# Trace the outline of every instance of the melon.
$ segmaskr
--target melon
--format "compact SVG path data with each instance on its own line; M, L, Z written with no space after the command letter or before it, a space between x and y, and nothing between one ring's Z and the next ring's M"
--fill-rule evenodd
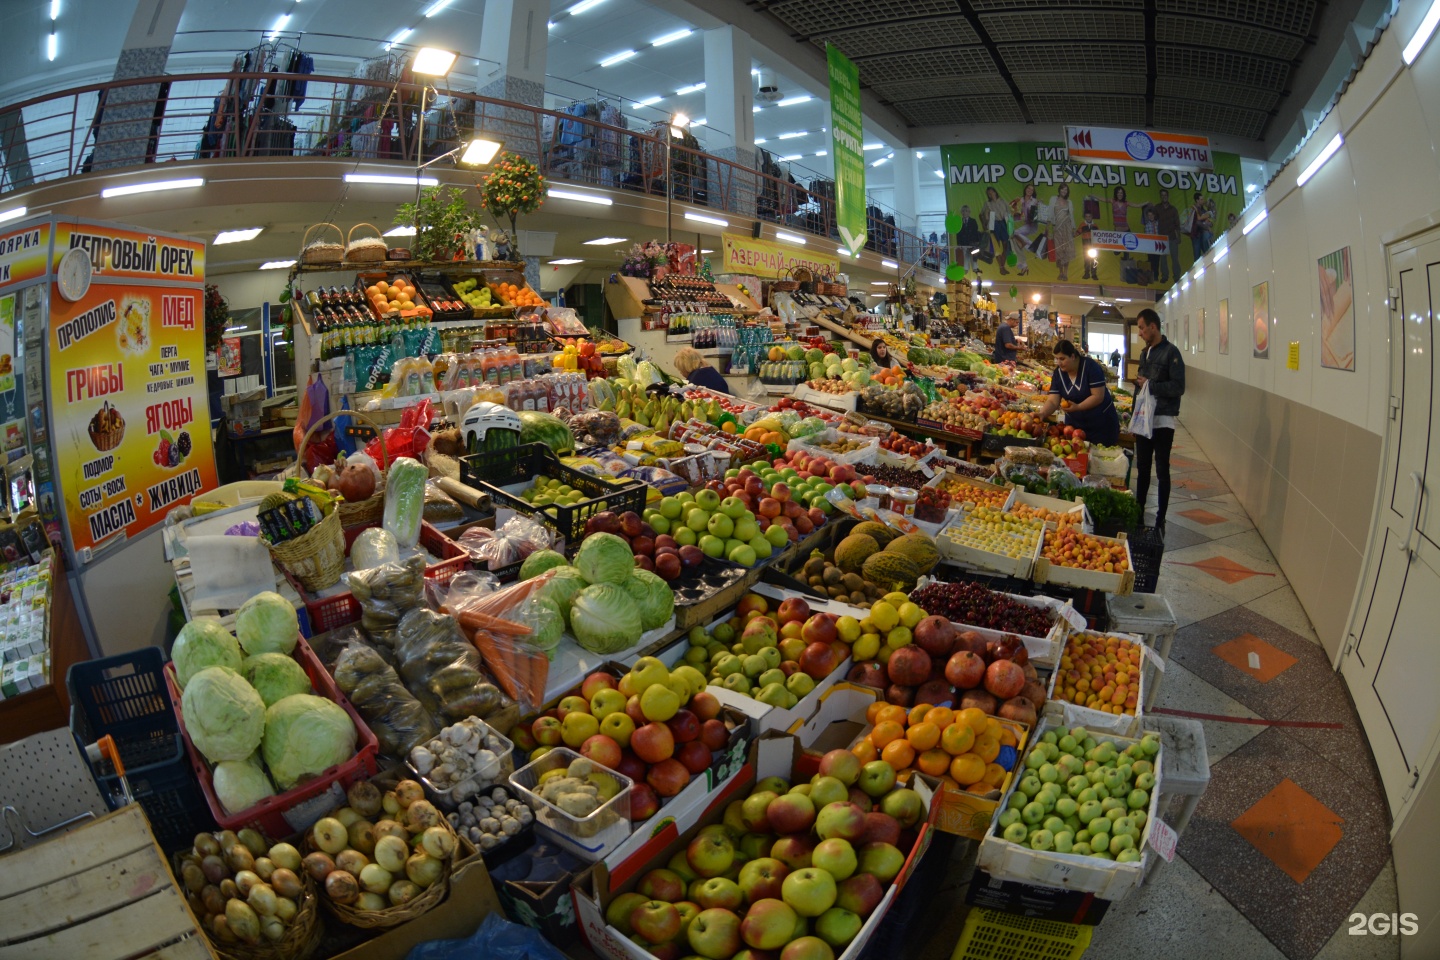
M940 556L934 542L923 533L914 533L901 536L890 542L885 548L885 552L898 554L912 561L922 573L928 573L938 564Z
M894 531L882 524L874 521L863 521L855 526L851 531L851 535L865 535L870 537L882 548L886 547L897 535Z
M858 573L869 558L879 552L880 547L874 538L863 534L852 533L839 542L835 552L835 565L844 573Z
M892 587L906 591L913 589L921 573L916 564L904 556L888 552L879 552L870 556L863 564L862 575L867 580L887 588Z

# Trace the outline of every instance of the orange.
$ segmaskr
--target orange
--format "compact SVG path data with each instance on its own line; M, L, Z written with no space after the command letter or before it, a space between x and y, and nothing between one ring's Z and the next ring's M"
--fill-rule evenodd
M725 421L722 425L722 432L729 434L735 434L737 430L735 423L731 421Z
M898 722L882 720L871 733L871 740L874 745L883 751L889 744L903 738L905 734L904 728Z
M963 709L958 713L957 718L968 726L977 735L985 732L988 715L978 708L973 707Z
M998 757L1000 749L999 741L986 734L976 738L972 749L985 763L991 763Z
M1002 767L995 763L987 763L985 769L984 782L994 787L999 787L1004 781L1007 771Z
M916 759L915 764L922 773L938 777L945 775L950 765L951 757L945 751L937 749L932 749L922 752Z
M924 703L920 703L911 708L908 715L908 724L912 726L921 722L928 712L934 708L931 704Z
M1014 732L1008 727L1002 726L1001 733L999 741L1002 746L1018 746L1018 741Z
M868 706L866 710L865 717L867 724L874 725L877 721L877 716L879 711L888 705L885 701L878 700Z
M974 753L965 753L953 758L950 767L950 775L959 785L967 787L982 780L986 770L986 762Z
M990 736L998 741L1003 728L998 719L994 717L987 717L984 734Z
M938 729L943 730L948 726L955 721L955 713L951 708L942 706L936 706L924 715L925 720L935 725Z
M983 796L992 792L996 788L982 780L966 788L966 792L979 796Z
M885 746L881 752L881 759L895 768L897 772L908 768L915 759L915 748L905 739L896 739Z
M891 721L899 724L902 728L906 725L908 717L908 713L905 708L897 705L887 704L877 715L877 722Z
M879 752L873 743L868 740L862 740L851 748L851 752L855 754L863 764L879 759Z
M935 747L940 740L941 730L925 720L910 727L906 732L906 737L913 746L919 751L926 751Z
M975 733L967 724L956 722L945 728L941 735L941 742L944 750L953 756L958 756L971 750L976 740Z

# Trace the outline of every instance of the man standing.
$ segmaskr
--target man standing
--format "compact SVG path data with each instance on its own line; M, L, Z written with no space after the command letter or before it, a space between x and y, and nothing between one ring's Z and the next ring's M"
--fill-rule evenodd
M1174 277L1177 283L1182 273L1179 254L1181 233L1179 210L1170 202L1168 189L1160 189L1159 194L1160 200L1155 209L1158 231L1168 239L1170 263Z
M1142 517L1148 491L1153 460L1157 477L1158 497L1155 525L1163 534L1170 490L1170 456L1181 397L1185 390L1185 365L1180 351L1161 333L1161 320L1155 310L1146 308L1138 314L1138 331L1146 346L1140 355L1136 387L1148 386L1150 395L1156 399L1154 423L1151 438L1136 436L1137 481L1134 494L1142 507Z
M999 328L996 334L994 347L991 358L993 363L1014 362L1018 356L1019 348L1015 331L1019 324L1019 313L1011 313Z

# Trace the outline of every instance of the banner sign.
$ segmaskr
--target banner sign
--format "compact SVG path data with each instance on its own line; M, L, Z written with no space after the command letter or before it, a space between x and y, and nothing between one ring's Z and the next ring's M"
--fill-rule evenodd
M35 226L22 228L8 233L0 234L0 285L18 284L44 276L49 252L50 234L49 222Z
M826 44L831 103L832 150L835 175L836 222L842 242L853 257L859 255L867 240L865 169L859 75L856 66L835 46Z
M1035 282L1064 282L1093 285L1168 288L1236 222L1244 204L1244 186L1238 154L1211 153L1212 172L1117 163L1071 162L1064 143L953 144L941 148L950 244L961 252L954 265L972 276L1023 275ZM1086 256L1091 247L1101 253L1096 259Z
M1208 137L1121 128L1068 126L1064 129L1069 160L1082 162L1113 163L1159 168L1213 170L1213 159Z
M49 395L55 473L74 551L84 563L94 548L135 536L163 520L168 511L218 483L210 435L204 342L203 271L203 244L90 225L60 228L62 232L85 248L103 261L109 274L130 279L106 282L98 276L86 294L73 303L53 295L48 335ZM187 283L166 282L183 276Z
M748 274L769 279L779 278L784 270L803 267L820 274L833 274L839 271L838 256L808 253L804 248L725 232L722 236L723 254L723 269L717 272Z

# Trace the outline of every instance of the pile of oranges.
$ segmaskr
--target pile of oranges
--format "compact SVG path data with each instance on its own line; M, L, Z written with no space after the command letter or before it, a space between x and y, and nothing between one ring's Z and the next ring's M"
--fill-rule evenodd
M896 366L879 369L873 376L873 381L882 385L893 388L898 388L905 379L905 373L897 366Z
M402 311L414 308L420 301L416 288L403 276L398 276L392 281L380 280L365 289L366 296L380 316L392 311Z
M1008 770L997 762L1003 746L1020 747L1013 728L975 707L955 711L948 707L921 704L908 708L878 701L867 709L866 718L873 728L851 750L864 762L881 759L900 772L911 769L936 777L948 777L970 793L985 794L1003 785ZM1015 754L1008 754L1013 767Z
M527 286L522 287L508 282L501 282L488 285L497 299L516 307L535 307L549 305Z
M1144 655L1138 645L1121 637L1090 632L1072 634L1062 655L1054 698L1110 714L1135 716Z

